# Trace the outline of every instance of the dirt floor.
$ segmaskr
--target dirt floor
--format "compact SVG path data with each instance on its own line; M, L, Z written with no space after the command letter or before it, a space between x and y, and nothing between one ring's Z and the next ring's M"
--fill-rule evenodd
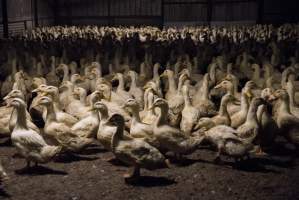
M109 162L104 160L112 156L112 154L103 150L100 146L94 146L85 150L81 155L67 156L61 156L53 162L27 170L22 170L25 165L25 160L14 157L15 149L7 144L4 140L0 140L0 153L3 164L11 178L0 188L0 199L41 200L45 199L66 200L123 199L204 199L245 199L249 200L254 199L288 199L292 200L299 199L299 163L284 154L289 155L294 152L283 149L276 149L275 156L267 157L254 158L239 165L235 165L233 161L227 158L222 165L217 165L213 163L214 152L206 149L201 149L186 158L184 162L174 164L172 168L153 171L142 170L143 177L136 185L129 185L124 182L122 176L128 168L115 161Z

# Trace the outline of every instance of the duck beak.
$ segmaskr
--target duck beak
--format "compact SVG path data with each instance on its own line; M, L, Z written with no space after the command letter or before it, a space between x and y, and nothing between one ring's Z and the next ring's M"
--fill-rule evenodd
M6 96L2 99L5 101L9 99L10 98L12 97L9 95Z
M40 91L37 87L36 89L32 90L31 94L32 93L36 93Z
M269 96L268 100L271 102L276 100L278 98L276 96L272 94L272 95Z
M249 98L251 99L254 95L253 94L251 91L247 91L246 93L245 91L245 95Z
M214 87L214 89L218 89L222 88L221 82L220 84L219 84Z

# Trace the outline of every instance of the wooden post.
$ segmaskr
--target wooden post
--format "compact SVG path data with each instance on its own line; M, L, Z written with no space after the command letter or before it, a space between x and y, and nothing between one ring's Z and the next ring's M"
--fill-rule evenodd
M7 7L7 0L2 0L2 15L3 31L3 36L4 38L8 38L8 31L9 33L8 22Z

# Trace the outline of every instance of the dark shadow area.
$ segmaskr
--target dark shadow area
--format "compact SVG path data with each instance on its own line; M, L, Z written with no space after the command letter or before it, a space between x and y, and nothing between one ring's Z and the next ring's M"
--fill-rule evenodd
M191 159L186 157L182 157L182 159L178 159L174 157L170 157L169 159L171 163L172 164L173 164L178 167L184 167L192 165L196 163L201 163L206 161L199 159Z
M228 165L232 166L234 169L248 172L252 172L269 173L274 173L279 174L280 172L276 170L272 169L267 169L265 166L255 159L249 159L244 161L238 162L228 162Z
M45 175L49 174L58 175L67 175L68 173L66 172L52 169L42 166L36 166L28 168L26 167L22 169L16 170L15 169L16 174L21 175Z
M90 147L81 152L80 151L80 155L92 155L100 153L104 153L109 152L105 149L101 148L97 145L97 146Z
M5 198L9 198L12 196L4 190L5 189L1 187L3 187L0 182L0 195L1 199L0 197L1 200L3 196L4 200Z
M55 158L55 162L62 163L69 163L83 161L92 161L98 159L97 157L85 157L74 154L66 153L68 154L62 154L58 156Z
M158 187L172 185L177 183L177 182L171 179L169 179L165 177L158 177L146 176L142 176L136 181L131 183L127 183L127 184L135 186L144 187Z
M115 158L112 158L108 160L109 163L115 166L119 166L128 167L130 166L121 161Z
M2 139L1 137L0 142L0 147L8 147L12 146L12 143L10 138L4 138Z

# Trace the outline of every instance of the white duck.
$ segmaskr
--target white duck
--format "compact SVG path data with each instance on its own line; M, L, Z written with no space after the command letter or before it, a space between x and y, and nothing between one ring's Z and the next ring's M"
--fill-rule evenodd
M61 151L61 147L57 146L51 146L46 143L42 136L27 126L26 113L26 105L24 101L20 99L16 98L10 101L9 105L14 107L17 111L17 120L16 125L11 134L11 139L13 144L16 148L19 154L27 160L27 167L30 167L30 162L33 161L37 166L37 163L44 163L48 162L57 154Z

